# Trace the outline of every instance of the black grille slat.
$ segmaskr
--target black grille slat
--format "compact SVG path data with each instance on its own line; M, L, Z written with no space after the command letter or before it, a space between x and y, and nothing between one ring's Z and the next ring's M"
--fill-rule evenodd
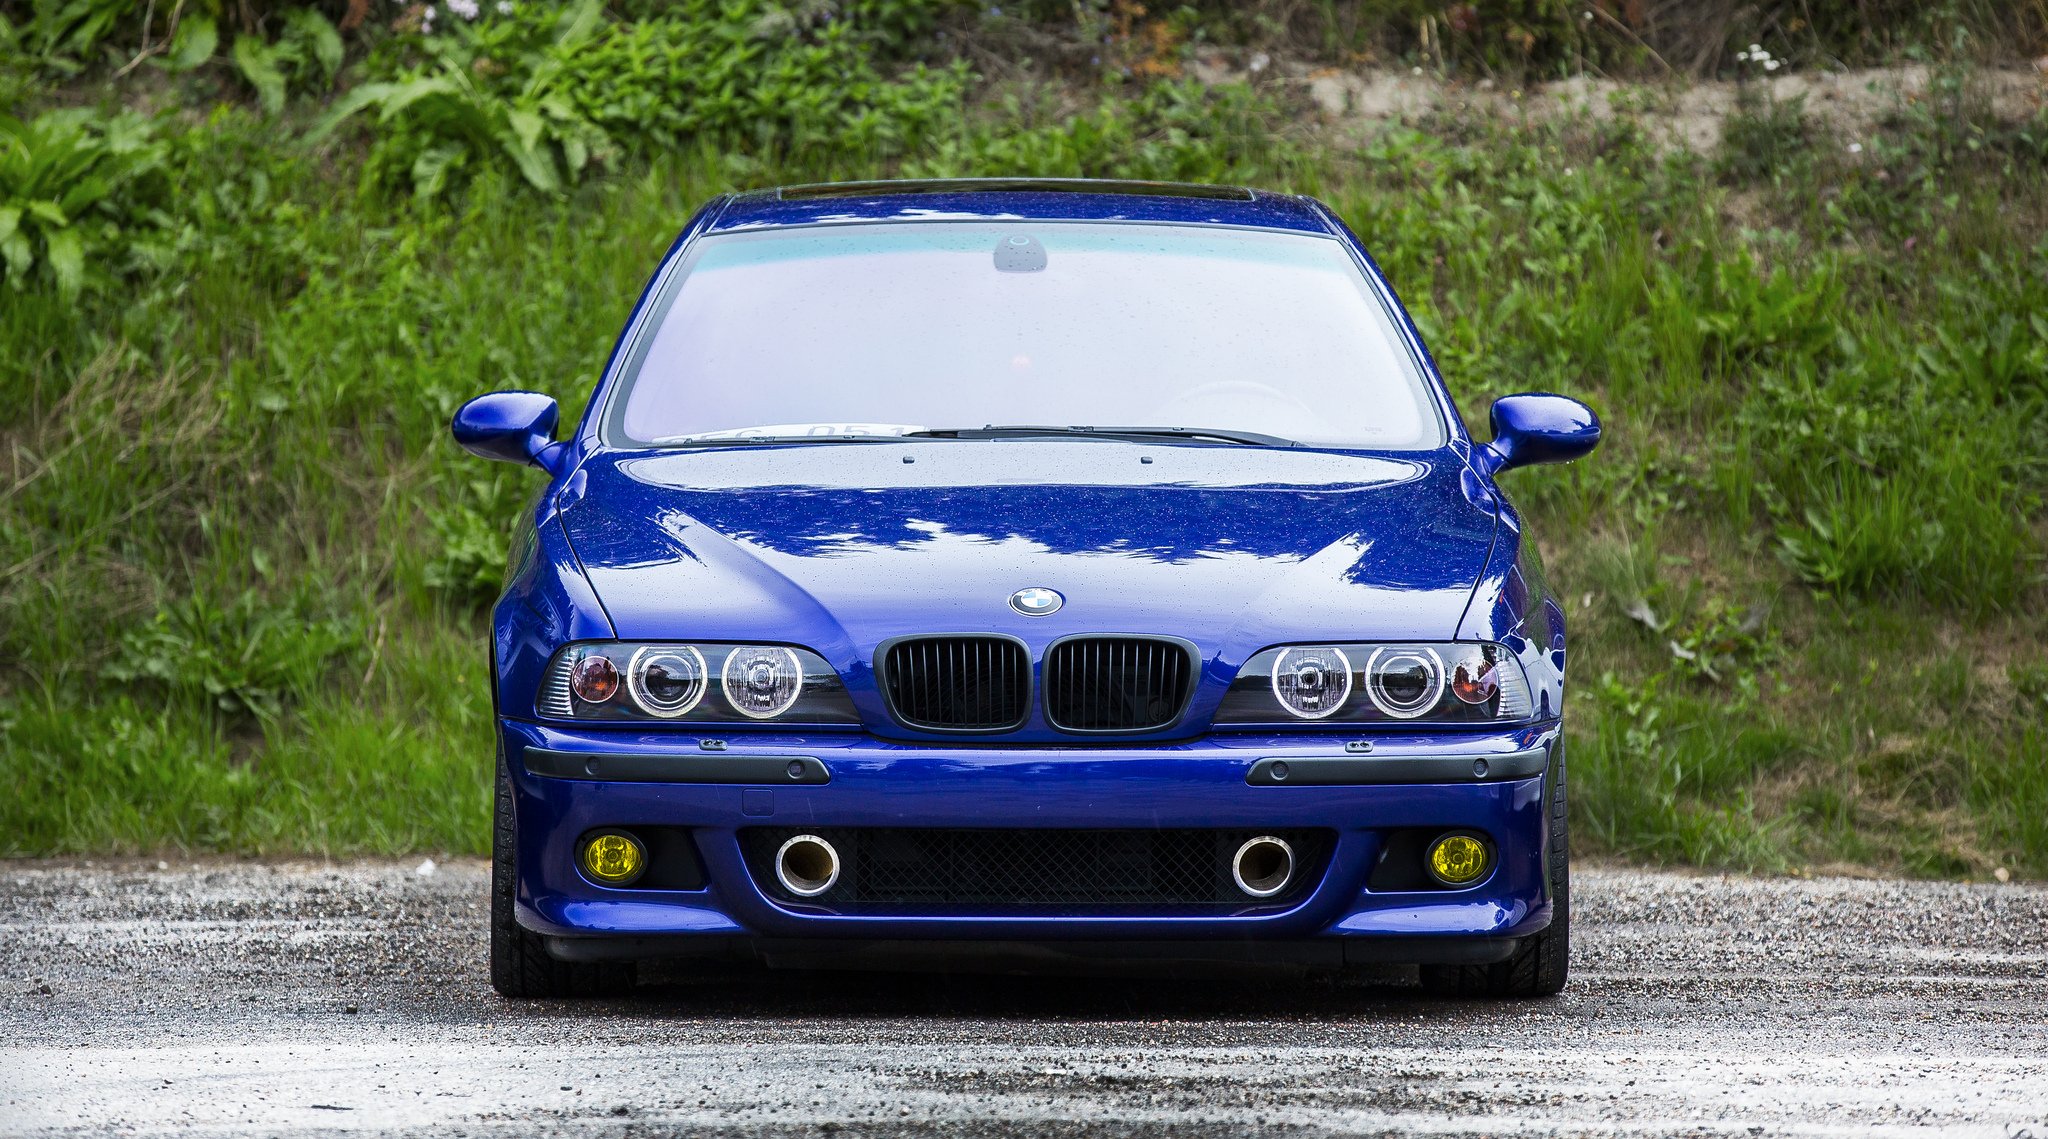
M1047 720L1060 729L1081 732L1123 732L1152 731L1169 727L1180 718L1189 698L1192 670L1188 652L1182 644L1150 637L1088 637L1057 642L1048 653L1044 664Z
M925 911L959 907L1057 910L1149 908L1182 912L1238 912L1248 905L1285 906L1299 900L1319 882L1334 844L1331 831L1314 829L1178 829L1132 830L877 828L762 828L741 831L742 846L755 881L779 901L847 913ZM806 900L787 895L776 881L771 862L783 842L797 833L819 834L838 848L843 868L841 881L824 895ZM1230 860L1244 840L1264 834L1280 836L1294 848L1297 868L1292 882L1279 896L1254 901L1238 890L1230 874Z
M1006 731L1021 726L1027 715L1030 663L1023 646L1005 638L983 636L914 638L896 642L882 654L880 669L883 688L895 717L907 726L934 731Z

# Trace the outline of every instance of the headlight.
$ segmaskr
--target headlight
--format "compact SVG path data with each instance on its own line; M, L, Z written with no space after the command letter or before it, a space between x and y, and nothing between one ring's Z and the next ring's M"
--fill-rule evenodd
M1288 648L1282 651L1270 670L1272 695L1290 714L1305 719L1322 719L1338 711L1349 697L1352 686L1352 665L1345 653L1334 646Z
M1392 719L1414 719L1434 710L1442 695L1445 681L1443 660L1436 650L1427 646L1393 646L1376 649L1368 660L1366 671L1367 692L1375 707Z
M788 710L801 694L804 681L800 663L792 650L778 646L746 646L730 651L721 669L724 695L735 709L750 718L766 719L775 717Z
M661 718L679 718L689 713L702 699L708 686L708 675L703 654L693 646L684 645L674 647L644 646L634 652L627 670L629 695L642 712ZM578 667L606 657L592 656L579 663Z
M595 642L565 646L549 662L536 697L536 712L547 718L613 721L674 721L684 723L744 723L770 720L808 724L856 724L860 721L837 673L813 652L784 646L614 642Z
M1528 719L1534 710L1526 674L1511 652L1496 643L1392 643L1273 647L1256 654L1240 672L1221 702L1216 719L1217 724L1280 724L1316 721L1336 724L1365 722L1472 723L1516 722Z

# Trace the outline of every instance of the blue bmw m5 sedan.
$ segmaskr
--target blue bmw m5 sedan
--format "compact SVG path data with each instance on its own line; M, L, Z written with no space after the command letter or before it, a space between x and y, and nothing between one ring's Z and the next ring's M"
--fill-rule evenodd
M699 210L653 273L576 427L558 437L557 403L535 392L488 393L456 412L453 435L471 453L541 468L549 482L519 529L490 647L497 755L490 975L507 997L580 995L631 985L641 960L743 960L798 967L1419 966L1422 984L1441 993L1512 996L1553 994L1567 982L1569 900L1563 714L1565 623L1522 521L1495 480L1508 468L1584 456L1601 435L1594 413L1559 394L1514 394L1492 404L1490 442L1471 437L1414 325L1359 241L1327 207L1304 197L1213 186L1092 181L970 180L804 186L723 197Z

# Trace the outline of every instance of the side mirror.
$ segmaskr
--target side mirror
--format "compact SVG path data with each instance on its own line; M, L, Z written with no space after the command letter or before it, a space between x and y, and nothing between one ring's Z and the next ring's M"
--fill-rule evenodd
M1590 453L1601 439L1602 427L1596 414L1581 402L1564 396L1542 393L1526 393L1505 396L1493 403L1490 416L1495 438L1479 451L1475 461L1489 474L1533 464L1568 462Z
M553 474L559 473L558 464L567 447L553 441L560 413L555 399L535 392L506 391L490 393L474 398L457 410L450 424L455 441L468 452L484 458L541 467Z

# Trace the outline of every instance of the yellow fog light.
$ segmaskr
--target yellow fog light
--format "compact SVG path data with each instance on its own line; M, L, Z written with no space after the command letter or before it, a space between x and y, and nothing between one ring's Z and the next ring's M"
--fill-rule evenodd
M593 879L607 886L622 886L630 883L640 876L646 865L645 851L641 844L629 834L612 831L593 834L584 840L580 857L583 869Z
M1428 861L1430 872L1441 883L1454 886L1472 883L1482 877L1490 867L1491 857L1487 843L1472 835L1460 833L1446 834L1436 840L1429 850Z

